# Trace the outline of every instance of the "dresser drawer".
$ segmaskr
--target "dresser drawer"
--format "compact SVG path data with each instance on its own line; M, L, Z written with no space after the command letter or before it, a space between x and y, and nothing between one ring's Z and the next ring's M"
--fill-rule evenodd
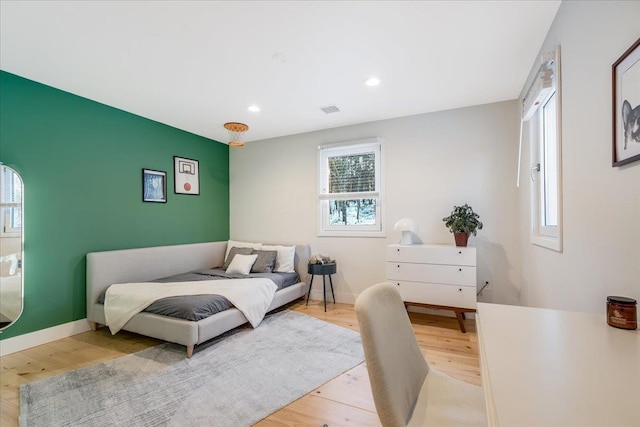
M460 266L429 264L421 264L398 262L386 262L386 276L388 280L437 283L447 285L452 285L470 287L476 287L476 268L468 266Z
M474 309L476 308L476 287L460 287L428 283L397 281L389 281L396 285L404 302L410 302L455 307Z
M389 245L387 248L387 261L394 261L416 263L476 266L476 249L472 247L458 247L446 245Z

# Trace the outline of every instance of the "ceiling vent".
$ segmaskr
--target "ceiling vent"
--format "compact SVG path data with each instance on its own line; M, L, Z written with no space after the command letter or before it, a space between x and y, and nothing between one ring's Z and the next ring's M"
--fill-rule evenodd
M319 108L326 114L335 113L340 111L338 107L334 105L327 105L329 106L321 107Z

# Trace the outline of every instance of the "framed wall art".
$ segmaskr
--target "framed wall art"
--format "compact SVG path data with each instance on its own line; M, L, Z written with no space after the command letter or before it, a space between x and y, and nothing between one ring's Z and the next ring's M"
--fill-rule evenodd
M613 99L613 166L616 167L640 160L640 38L612 65Z
M199 162L196 160L174 156L174 185L175 183L174 192L178 194L200 195L199 186Z
M150 202L167 203L166 177L166 172L148 169L142 169L142 186L143 202Z

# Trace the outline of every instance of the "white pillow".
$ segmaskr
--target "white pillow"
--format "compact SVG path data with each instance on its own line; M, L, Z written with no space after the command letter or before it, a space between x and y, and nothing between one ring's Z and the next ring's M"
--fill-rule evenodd
M236 254L233 258L228 268L227 267L226 273L233 274L237 274L248 275L250 272L253 265L256 261L259 255L248 255Z
M228 256L229 252L232 247L246 247L256 249L260 249L262 245L261 243L253 243L228 240L224 259L226 260Z
M284 272L288 273L295 272L294 267L295 250L295 246L273 246L263 245L261 249L264 250L277 251L276 262L274 268L274 272Z

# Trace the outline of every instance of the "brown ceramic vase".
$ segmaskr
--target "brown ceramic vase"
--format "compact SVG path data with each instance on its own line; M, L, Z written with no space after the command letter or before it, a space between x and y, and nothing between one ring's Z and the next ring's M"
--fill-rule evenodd
M468 238L469 237L467 233L454 233L454 237L456 246L461 247L465 247L467 246Z

